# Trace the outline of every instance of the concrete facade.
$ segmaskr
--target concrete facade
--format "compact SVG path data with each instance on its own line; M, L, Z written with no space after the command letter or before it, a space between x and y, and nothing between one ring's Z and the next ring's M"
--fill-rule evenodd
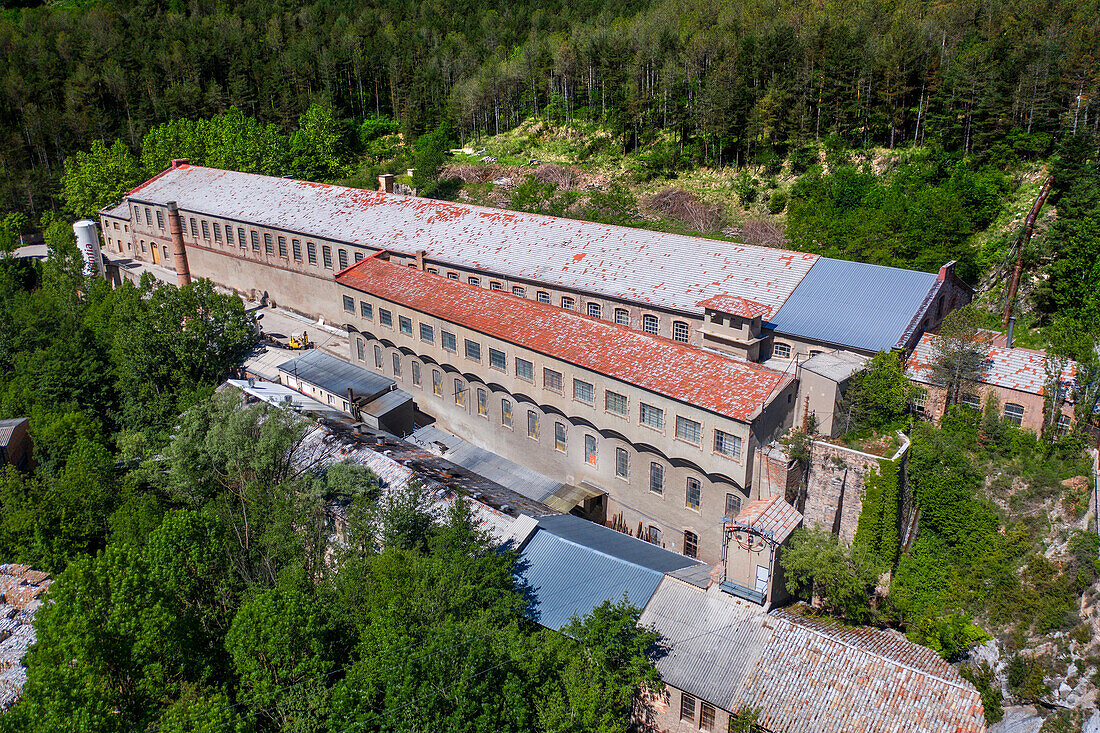
M621 523L632 528L642 525L644 536L669 549L688 554L694 544L696 556L713 565L721 559L722 518L755 497L752 469L755 451L788 429L797 383L787 380L751 423L741 422L541 353L346 286L341 294L351 299L352 312L345 312L351 337L349 359L393 379L414 396L420 410L435 417L440 427L486 450L505 456L528 468L585 490L593 499L606 494L605 504L585 507L600 522L621 515ZM734 458L715 451L715 430L739 439L740 455ZM661 411L663 426L658 430L639 419L643 404ZM698 443L676 436L680 417L698 425ZM625 397L625 415L608 408L608 393ZM517 359L530 365L530 372L517 373ZM443 346L444 331L454 338L453 348ZM470 358L466 343L475 344L479 358ZM381 324L381 311L388 311L389 326ZM423 339L422 326L430 329L431 341ZM694 491L698 487L698 505L693 507ZM369 307L370 317L364 317L364 302Z

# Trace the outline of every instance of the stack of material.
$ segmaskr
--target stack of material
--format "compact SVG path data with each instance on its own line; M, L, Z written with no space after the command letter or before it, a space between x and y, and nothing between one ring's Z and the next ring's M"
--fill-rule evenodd
M36 637L33 623L36 612L43 602L42 597L52 582L47 573L33 570L26 565L6 564L0 566L0 712L9 709L20 697L26 678L26 671L22 664L22 660L29 646L35 642Z

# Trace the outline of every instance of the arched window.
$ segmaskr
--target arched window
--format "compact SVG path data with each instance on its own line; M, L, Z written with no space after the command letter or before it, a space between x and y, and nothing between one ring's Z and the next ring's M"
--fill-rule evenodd
M1025 407L1016 403L1006 402L1004 406L1004 417L1005 421L1017 426L1021 425Z
M650 314L645 314L643 317L643 330L644 332L656 335L659 331L659 322L657 316Z
M569 310L575 310L575 299L564 295L561 299L561 308Z
M775 342L773 348L773 356L782 359L789 359L791 355L791 346L785 343Z
M594 302L589 302L587 305L587 313L590 317L597 318L602 318L602 308L600 303Z
M689 341L689 335L690 333L689 326L686 322L680 321L674 321L672 325L672 335L674 340L686 343Z
M629 311L623 308L616 308L614 311L614 320L617 324L629 326L630 322Z
M693 532L689 530L684 530L684 545L683 554L689 557L696 558L698 553L698 536Z

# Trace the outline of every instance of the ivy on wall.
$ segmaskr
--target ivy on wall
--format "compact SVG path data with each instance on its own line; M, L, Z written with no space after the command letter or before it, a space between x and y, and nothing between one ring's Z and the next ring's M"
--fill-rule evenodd
M864 546L875 554L883 562L892 567L898 556L899 546L898 518L900 510L899 463L885 459L880 459L878 469L867 474L865 478L865 489L862 508L858 522L855 537L855 543Z

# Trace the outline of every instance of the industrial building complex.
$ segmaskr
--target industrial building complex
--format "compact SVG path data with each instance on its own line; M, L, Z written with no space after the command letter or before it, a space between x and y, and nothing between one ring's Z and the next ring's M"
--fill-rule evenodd
M168 268L183 286L194 276L347 333L343 359L319 349L272 360L231 384L256 399L297 409L322 419L307 443L318 453L358 460L398 483L423 475L440 498L466 492L488 531L520 552L521 583L532 592L532 620L557 630L605 600L629 599L671 645L657 666L669 689L653 698L636 723L651 730L725 730L728 718L746 708L760 709L762 730L983 730L978 692L935 654L889 632L847 630L812 617L804 607L781 608L789 600L779 560L786 540L811 515L844 536L848 516L858 515L861 490L842 481L837 493L797 494L794 465L777 441L812 415L827 436L847 383L877 351L896 350L909 357L951 310L969 302L972 293L947 264L934 274L829 259L812 254L396 195L387 175L376 192L174 163L170 167L100 213L105 256ZM859 696L871 684L874 699Z

